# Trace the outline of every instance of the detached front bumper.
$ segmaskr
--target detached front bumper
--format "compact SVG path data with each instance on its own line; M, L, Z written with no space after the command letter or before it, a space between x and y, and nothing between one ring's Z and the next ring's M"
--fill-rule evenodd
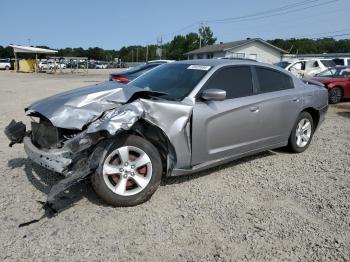
M38 149L32 142L29 137L23 137L24 148L26 153L28 157L34 162L50 170L60 173L64 173L67 169L68 166L72 163L72 159L69 158L69 151L57 149L46 151Z
M47 169L62 174L67 178L62 179L51 188L47 197L47 201L44 207L54 210L52 206L56 197L74 184L86 178L96 169L99 162L100 156L104 150L104 146L96 146L90 153L84 153L85 150L96 144L99 140L92 137L88 136L83 132L66 141L64 146L62 148L46 149L40 149L32 143L31 132L26 130L26 126L21 122L17 122L13 120L5 129L5 133L10 141L10 146L23 142L25 151L29 159Z

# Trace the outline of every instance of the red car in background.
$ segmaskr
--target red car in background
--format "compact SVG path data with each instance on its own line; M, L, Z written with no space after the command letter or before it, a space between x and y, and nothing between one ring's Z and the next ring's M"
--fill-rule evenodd
M333 67L323 71L311 79L322 83L328 88L329 96L329 103L333 104L338 103L343 99L350 98L350 66L345 66L341 67Z

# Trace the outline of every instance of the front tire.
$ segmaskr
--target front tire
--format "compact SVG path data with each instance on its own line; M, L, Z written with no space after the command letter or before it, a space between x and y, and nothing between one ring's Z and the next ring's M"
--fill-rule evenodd
M302 112L298 117L290 135L288 143L288 147L291 152L296 153L300 153L305 151L308 147L312 139L315 128L314 127L314 122L312 116L307 112Z
M160 184L162 175L162 162L158 150L148 141L138 136L130 135L131 136L121 137L103 154L105 156L101 160L98 168L92 178L92 185L97 195L107 203L113 206L134 206L140 204L149 200Z
M331 104L335 104L340 102L342 98L343 94L343 92L341 88L337 87L333 88L329 91L329 103Z

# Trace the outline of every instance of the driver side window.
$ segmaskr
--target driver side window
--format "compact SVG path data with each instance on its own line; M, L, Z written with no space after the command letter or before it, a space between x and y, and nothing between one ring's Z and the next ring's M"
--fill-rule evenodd
M226 99L229 99L242 97L249 96L253 94L253 87L251 70L249 66L237 66L233 67L226 67L215 72L213 76L210 78L201 91L202 92L208 89L221 89L226 91Z

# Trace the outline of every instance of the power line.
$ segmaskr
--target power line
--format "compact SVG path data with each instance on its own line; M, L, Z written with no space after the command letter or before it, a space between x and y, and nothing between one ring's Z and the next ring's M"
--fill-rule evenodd
M287 9L291 9L302 5L306 5L314 2L318 2L322 0L311 0L309 1L303 1L292 4L285 5L277 8L270 9L263 11L255 13L245 15L236 17L226 18L222 19L204 20L203 22L209 23L216 22L222 22L227 21L244 19L252 17L257 16L265 15L269 13L272 13Z
M321 1L323 0L305 0L300 2L299 2L282 6L280 7L267 10L255 13L237 17L222 19L218 20L218 19L213 20L209 20L199 21L195 22L177 30L170 33L162 34L164 37L178 33L190 28L197 26L203 23L203 22L208 23L208 22L223 21L229 19L237 19L248 18L254 16L265 14L272 12L276 12L280 10L282 10L294 8L302 5L306 5L312 3ZM334 1L340 1L338 0L331 0Z
M288 19L286 20L279 20L279 23L282 23L283 25L287 25L294 21L295 20L299 21L304 20L310 20L310 18L318 17L318 18L322 16L320 15L326 14L328 15L334 13L347 12L350 8L344 8L340 9L337 9L329 10L325 12L316 12L318 13L314 15L302 16L293 17L293 20ZM255 34L259 33L260 36L262 32L265 32L260 29L258 31L250 32L250 34L251 36ZM310 36L319 35L320 33L315 34L298 36L297 38L307 37ZM334 33L339 31L331 31L329 32L324 32L327 33ZM268 21L268 23L263 23L266 24L271 24L271 21ZM338 30L341 32L344 30ZM264 27L265 29L267 28L265 27ZM280 37L282 36L277 36Z
M345 32L350 31L350 28L341 30L333 31L324 32L320 33L317 33L305 35L294 37L297 38L301 38L305 37L318 36L326 34L337 33L341 32Z
M222 21L217 20L207 21L206 22L211 24L214 23L233 23L249 21L257 20L267 18L283 15L300 11L304 11L304 10L325 5L339 1L341 0L332 0L330 1L329 1L313 5L295 9L282 12L278 12L278 13L261 16L254 17L241 19L234 19Z
M280 7L267 10L255 13L242 16L235 17L222 19L206 20L198 21L182 28L171 33L163 34L163 36L173 35L174 34L185 30L192 27L197 26L203 23L212 23L224 21L229 20L236 20L244 18L247 19L247 18L256 16L264 14L273 13L282 10L290 9L303 5L307 5L311 3L322 1L323 0L305 0L307 1L303 1L292 4L285 5ZM333 0L329 2L333 2L338 1L340 0ZM310 6L313 7L315 6Z
M347 34L341 34L331 35L319 37L311 38L312 39L328 38L331 38L345 36L349 36L350 34L350 33L345 33Z
M199 25L204 22L208 24L217 23L233 23L249 21L256 20L278 16L304 10L313 8L329 4L336 2L341 0L332 0L324 2L316 3L323 0L306 0L308 1L303 1L291 4L286 5L276 8L270 9L263 11L251 14L247 14L247 15L228 18L221 19L205 20L199 21L188 25L170 33L160 34L165 37L181 32L185 30ZM315 3L314 5L310 5L310 3ZM302 8L296 8L300 6Z

